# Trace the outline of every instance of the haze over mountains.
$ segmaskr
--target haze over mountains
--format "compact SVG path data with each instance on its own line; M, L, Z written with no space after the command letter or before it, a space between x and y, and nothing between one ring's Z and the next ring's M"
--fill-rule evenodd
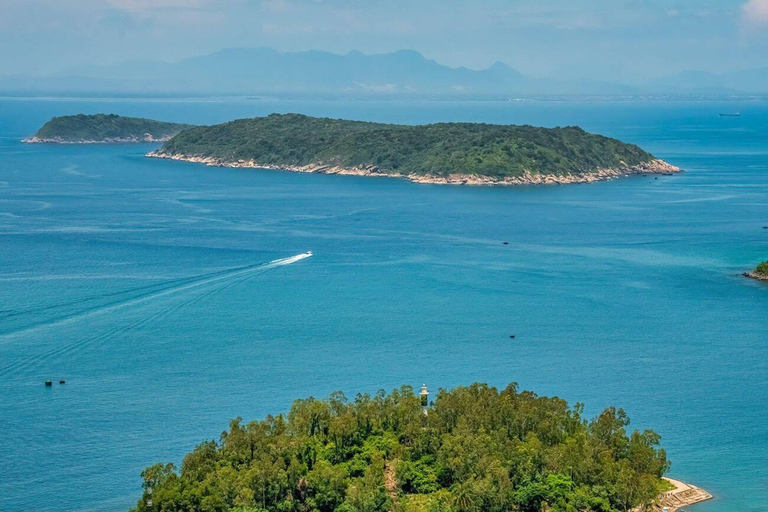
M267 94L280 95L491 97L566 95L638 96L650 94L713 95L768 93L768 68L744 71L722 75L693 71L641 83L625 84L596 81L540 78L529 77L498 61L487 69L452 68L426 58L416 51L403 50L392 53L368 55L355 51L342 55L321 51L309 51L284 53L268 48L235 48L171 63L151 60L130 61L108 66L86 66L46 76L0 76L0 91L8 93L146 94L251 95Z

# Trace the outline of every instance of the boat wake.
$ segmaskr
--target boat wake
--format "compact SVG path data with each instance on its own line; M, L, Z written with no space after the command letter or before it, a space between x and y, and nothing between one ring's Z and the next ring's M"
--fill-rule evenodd
M191 298L171 304L167 307L131 323L116 326L92 336L88 336L35 355L0 366L0 374L32 367L53 357L73 354L88 346L104 342L116 336L152 323L168 316L183 307L187 306L275 268L292 264L312 256L311 251L286 258L274 260L264 264L251 265L170 281L150 287L141 287L128 290L122 293L140 293L119 299L115 297L119 292L88 298L81 301L49 306L46 308L67 307L84 303L86 307L76 312L63 313L48 320L25 326L0 334L0 344L7 344L20 337L115 312L137 306L163 298L172 298L177 295L194 294ZM23 312L13 312L17 314L32 314L39 312L42 308L33 308ZM97 305L88 305L98 299L111 298L111 301Z
M310 251L294 256L282 259L274 260L268 264L278 266L291 264L302 260L310 257L314 254Z

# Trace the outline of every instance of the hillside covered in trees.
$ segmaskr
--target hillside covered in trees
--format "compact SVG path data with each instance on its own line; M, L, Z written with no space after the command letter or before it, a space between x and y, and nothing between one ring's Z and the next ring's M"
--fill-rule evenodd
M582 405L569 406L562 399L537 396L512 384L500 392L484 384L439 391L425 413L412 388L405 386L390 393L360 394L350 401L339 391L326 400L298 399L287 413L248 423L236 418L219 440L203 442L184 458L179 470L171 464L157 464L142 472L144 492L135 509L139 512L162 511L378 512L391 511L460 512L529 512L626 511L652 501L666 485L660 476L670 467L663 449L658 448L660 437L652 431L628 431L629 419L621 409L609 408L593 419L584 419Z
M213 126L191 128L174 137L152 156L204 162L213 165L255 167L262 166L287 168L314 167L318 173L323 166L383 175L444 177L454 175L487 177L498 180L528 176L588 176L604 170L612 170L619 174L646 172L673 172L677 170L636 146L614 139L588 133L578 127L549 128L471 123L444 123L424 125L397 125L312 117L296 114L275 114L265 117L239 120Z
M34 136L25 140L25 142L76 143L122 142L144 142L165 141L191 125L163 122L142 118L126 117L113 114L100 114L90 115L78 114L78 115L54 117L42 126Z

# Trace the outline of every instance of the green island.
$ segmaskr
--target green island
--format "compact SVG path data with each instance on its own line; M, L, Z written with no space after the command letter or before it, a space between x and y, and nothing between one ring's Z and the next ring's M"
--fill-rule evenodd
M501 391L484 383L438 391L434 400L428 404L425 386L418 395L407 385L388 393L359 394L351 401L338 391L325 400L311 398L295 400L289 412L247 423L235 418L218 441L203 442L184 457L179 471L171 464L155 464L142 472L143 494L134 510L138 512L204 511L303 512L582 512L612 512L661 508L663 498L683 483L661 478L670 466L664 450L659 448L660 436L652 430L628 431L629 419L623 410L610 407L591 420L583 417L583 405L570 406L563 400L520 390L514 382ZM712 497L697 488L686 485L686 492L701 491L693 502Z
M764 261L757 266L753 271L749 273L745 273L744 275L751 278L764 281L768 281L768 261Z
M238 120L218 125L195 127L181 132L147 156L195 162L216 166L283 169L301 172L403 177L416 182L481 185L501 185L590 182L634 174L672 174L680 170L632 144L587 132L578 127L549 128L471 123L443 123L423 125L398 125L311 117L298 114L273 114L266 117Z
M40 128L34 136L23 140L28 143L59 143L63 144L90 143L123 143L156 142L166 141L183 130L193 125L163 122L142 118L126 117L113 114L101 114L89 115L79 114L68 116L54 117Z

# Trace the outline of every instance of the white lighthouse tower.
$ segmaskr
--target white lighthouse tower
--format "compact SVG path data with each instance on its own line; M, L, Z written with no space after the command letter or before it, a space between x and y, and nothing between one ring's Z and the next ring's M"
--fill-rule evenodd
M424 416L428 414L428 397L429 393L426 384L422 384L419 395L420 395L420 400Z

